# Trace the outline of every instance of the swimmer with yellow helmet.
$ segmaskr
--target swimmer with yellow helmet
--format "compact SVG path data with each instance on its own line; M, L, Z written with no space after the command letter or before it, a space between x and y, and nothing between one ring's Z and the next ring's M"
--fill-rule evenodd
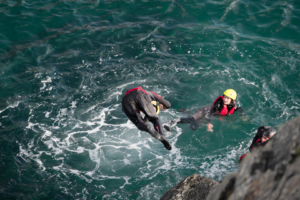
M233 114L234 112L238 110L242 112L242 108L236 106L235 99L236 101L237 94L235 90L231 89L226 89L228 90L224 91L223 96L219 96L214 102L211 108L208 119L207 128L208 131L213 132L213 126L210 122L210 117L213 115L218 115L225 116Z
M169 122L163 124L164 128L169 131L171 130L170 128L175 125L179 123L190 123L191 128L195 130L199 127L201 122L205 119L207 122L207 131L212 132L213 132L213 126L210 122L213 115L218 115L225 116L233 114L234 112L238 110L243 114L243 110L241 107L237 107L235 101L237 97L237 94L235 90L231 89L226 89L228 90L224 91L223 96L218 96L220 97L216 98L212 105L208 105L201 108L197 110L197 112L187 118L182 118L173 120Z

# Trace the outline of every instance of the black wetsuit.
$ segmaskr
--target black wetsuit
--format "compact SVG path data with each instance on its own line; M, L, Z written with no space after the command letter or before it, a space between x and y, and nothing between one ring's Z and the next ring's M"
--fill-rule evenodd
M256 134L252 141L251 146L250 144L249 151L251 152L254 146L258 139L261 139L264 131L264 126L260 126L258 129Z
M272 138L272 137L268 140L263 143L262 144L262 139L264 132L268 132L269 130L269 132L276 131L273 127L269 126L260 126L258 129L256 134L252 141L252 142L249 148L249 150L251 153L253 149L259 147L259 146L261 147L267 144L267 142L271 140ZM243 154L240 158L239 163L241 163L241 162L247 153L245 154Z
M129 90L122 99L122 106L123 110L126 115L136 126L139 130L148 132L154 137L162 142L169 151L171 148L170 144L166 140L163 135L163 130L162 125L156 113L156 111L151 101L156 101L163 105L165 109L166 108L170 108L171 104L166 100L162 98L157 94L153 92L143 90L141 87L140 87ZM148 120L152 123L156 130L154 130L151 126L147 124ZM143 119L141 112L142 112L146 115Z
M170 131L170 127L171 127L179 123L190 123L190 127L194 130L196 130L204 120L208 123L206 124L210 123L212 116L217 115L220 113L224 106L224 103L222 99L218 99L213 105L214 106L208 105L203 107L197 110L194 114L189 116L188 118L184 118L176 119L166 123L164 123L164 126L166 130ZM234 111L240 111L242 115L244 115L243 110L241 107L235 107L235 103L234 105L232 101L227 107L228 110L230 110L234 107Z
M272 127L268 126L260 126L258 129L256 134L252 141L251 145L250 145L249 149L250 153L253 149L253 147L262 146L264 146L267 142L271 140L273 138L271 138L267 141L263 143L262 142L262 138L265 131L276 130Z

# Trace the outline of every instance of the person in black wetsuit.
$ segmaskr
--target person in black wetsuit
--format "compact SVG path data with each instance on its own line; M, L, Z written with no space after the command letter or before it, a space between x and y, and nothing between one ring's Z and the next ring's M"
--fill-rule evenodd
M271 140L276 133L276 129L270 126L260 126L258 129L256 134L252 141L252 142L249 148L249 150L251 153L253 149L259 147L259 146L263 146L267 144L267 142ZM242 155L239 160L239 163L241 163L241 162L248 153L246 153Z
M190 123L191 129L195 130L200 126L201 122L205 119L207 122L207 131L213 132L213 126L210 122L212 116L217 115L225 116L233 114L236 111L240 111L242 116L243 114L244 116L243 110L241 107L237 107L235 103L236 98L237 96L236 92L232 89L227 89L223 94L223 96L219 96L214 102L213 105L208 105L201 108L197 110L197 112L187 118L182 118L173 120L163 124L164 128L169 131L171 130L171 127L179 123Z
M169 142L165 139L161 122L157 116L160 110L164 111L166 109L170 108L171 106L170 102L162 98L157 94L153 92L143 90L140 86L127 91L124 96L122 100L122 108L124 112L131 122L133 122L139 130L148 132L155 138L162 142L167 150L171 150L172 148ZM154 128L153 128L148 124L148 120L153 124ZM144 118L142 117L141 112L145 114Z
M254 147L261 146L265 145L276 133L276 129L270 126L260 126L255 136L252 141L251 145L250 145L249 149L250 153L252 151Z

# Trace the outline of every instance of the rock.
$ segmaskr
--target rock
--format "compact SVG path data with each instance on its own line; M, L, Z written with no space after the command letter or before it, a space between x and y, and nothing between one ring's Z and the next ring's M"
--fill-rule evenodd
M212 188L218 185L218 182L217 182L213 180L199 175L194 174L186 178L175 186L167 191L161 198L161 200L205 200L211 188Z
M219 186L211 190L207 198L209 200L219 200L224 199L233 200L273 200L300 199L300 122L300 118L297 118L288 122L284 125L280 127L277 133L272 140L267 143L264 147L255 149L252 153L246 156L241 163L240 170L236 173L230 175L221 182Z
M209 195L207 196L217 196L221 198L219 199L227 199L227 197L231 195L233 191L235 182L235 178L237 173L227 175L221 182L220 180L220 184L224 185L224 188L221 190L213 190L209 191ZM211 191L214 194L210 194Z

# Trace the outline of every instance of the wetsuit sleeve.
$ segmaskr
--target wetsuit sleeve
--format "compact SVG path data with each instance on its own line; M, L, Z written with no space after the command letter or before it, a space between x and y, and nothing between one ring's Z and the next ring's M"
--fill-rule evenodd
M262 138L262 135L264 130L264 126L260 126L258 129L256 134L252 141L251 146L250 144L249 151L251 152L253 147L257 140Z
M211 119L211 118L217 111L221 112L220 111L222 108L222 103L221 101L217 101L213 106L209 113L205 116L207 123L207 124L210 123Z
M216 113L216 112L221 110L222 106L222 103L219 101L217 101L213 106L213 107L210 112L212 114Z
M164 106L165 109L167 109L171 107L171 106L170 102L160 96L154 92L150 91L147 91L147 94L151 100L157 101Z
M169 109L171 106L170 102L165 99L161 98L159 101L160 105L161 103L165 109Z
M207 125L208 124L211 122L211 118L213 114L212 113L208 113L205 117Z
M171 104L166 100L161 97L157 94L153 92L149 91L147 91L147 94L151 101L157 101L162 104L165 108L170 108ZM153 127L154 125L156 131L157 131L161 134L163 134L163 127L161 122L158 117L157 118L153 118L149 119L153 124Z

